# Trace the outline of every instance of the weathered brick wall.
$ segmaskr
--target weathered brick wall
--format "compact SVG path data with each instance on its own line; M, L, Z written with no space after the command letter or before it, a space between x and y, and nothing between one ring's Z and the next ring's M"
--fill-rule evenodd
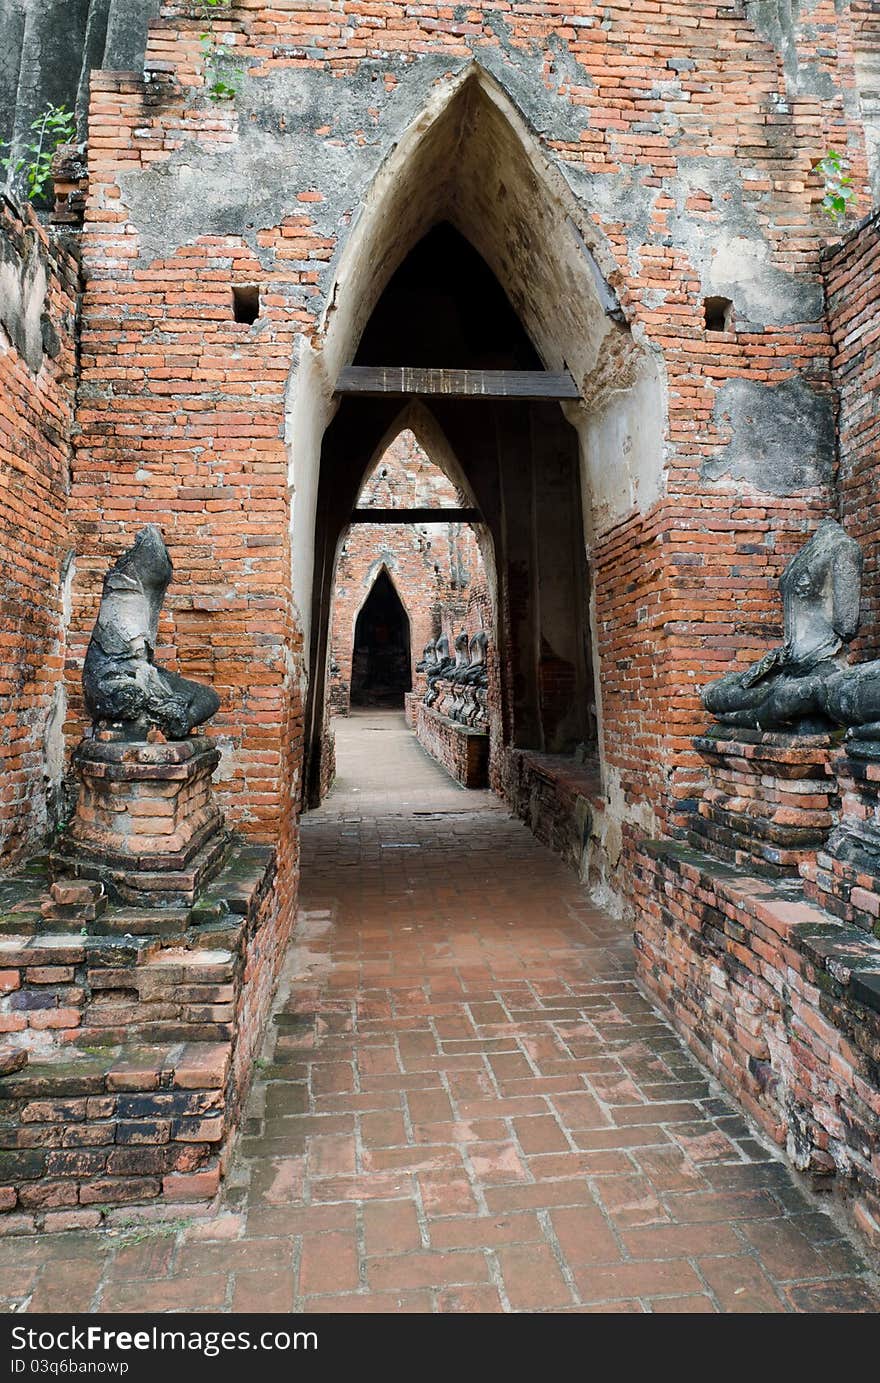
M880 657L880 493L877 482L880 461L880 210L828 250L823 259L832 347L832 369L839 402L839 503L841 520L863 549L865 557L862 603L862 628L854 648L860 660Z
M234 102L211 103L203 94L202 20L169 5L149 31L147 82L105 74L92 82L90 181L84 247L90 277L84 312L81 430L73 504L79 552L71 647L71 700L104 565L146 517L164 522L178 575L162 630L182 669L215 680L225 702L215 730L225 752L220 784L231 815L250 833L282 839L282 877L292 878L301 743L302 625L311 592L291 581L290 480L295 513L308 513L315 445L286 387L301 335L320 353L341 255L383 160L405 145L427 103L470 75L516 106L547 179L534 195L536 212L559 171L629 324L606 356L609 379L636 339L662 380L648 407L618 419L600 380L584 463L599 722L610 828L651 832L679 822L703 777L688 740L704 724L696 686L738 657L751 658L775 636L776 580L786 558L829 504L833 443L819 251L828 229L815 207L822 190L810 168L827 145L847 149L860 186L866 177L862 135L846 103L854 80L846 11L822 0L781 39L764 12L741 4L581 7L576 16L525 6L473 6L466 13L395 3L278 8L252 0L218 22L250 69ZM512 235L493 248L524 314L519 239ZM232 289L260 286L261 316L252 326L233 320ZM728 330L706 330L703 298L725 294L735 300ZM663 470L638 469L631 457L647 455L638 431L653 430ZM453 208L464 213L495 188L467 188Z
M647 991L660 1001L696 1055L739 1100L751 1116L823 1190L831 1185L852 1196L856 1221L876 1244L880 1233L880 1173L876 1155L880 1126L877 1056L880 1039L880 1003L875 974L859 975L871 942L854 943L852 930L772 881L749 877L680 845L653 842L637 855L634 880L639 917L636 936L638 974Z
M0 202L0 574L0 865L7 863L41 837L56 817L63 761L63 672L65 657L64 601L71 542L67 513L75 380L75 328L79 277L76 263L61 247L51 242L30 209L21 211L4 199Z
M435 760L442 765L449 775L464 788L479 789L488 786L489 743L486 731L478 731L457 723L422 702L418 702L412 709L415 731L420 743Z
M462 524L399 525L358 523L348 529L338 558L334 594L330 647L329 711L333 714L349 714L353 641L357 615L383 566L387 569L409 619L412 672L426 643L444 631L452 639L465 624L472 585L482 576L482 563L472 528ZM458 507L464 498L438 467L432 462L409 429L399 434L379 460L360 497L359 508Z

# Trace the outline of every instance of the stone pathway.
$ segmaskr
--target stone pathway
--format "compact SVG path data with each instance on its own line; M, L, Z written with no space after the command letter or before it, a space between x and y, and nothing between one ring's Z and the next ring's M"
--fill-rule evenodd
M798 1189L783 1163L762 1145L633 985L629 930L590 905L574 877L488 794L461 791L424 755L397 715L373 713L337 723L340 779L326 804L303 822L303 914L221 1212L209 1220L113 1235L72 1235L0 1241L0 1289L10 1310L426 1312L469 1311L699 1312L874 1311L877 1283L835 1223Z

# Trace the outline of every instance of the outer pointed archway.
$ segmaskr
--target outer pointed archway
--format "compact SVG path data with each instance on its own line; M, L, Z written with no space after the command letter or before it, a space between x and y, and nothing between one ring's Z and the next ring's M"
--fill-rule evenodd
M482 354L484 367L569 369L580 388L581 404L518 407L433 401L432 411L458 456L488 525L498 556L499 640L515 651L502 680L505 743L563 753L589 738L602 703L591 674L585 532L655 498L662 488L664 392L656 357L641 347L626 325L613 288L621 273L569 185L495 79L475 65L434 91L423 113L387 158L339 257L334 290L318 335L298 363L289 416L295 448L295 590L314 593L303 623L310 628L311 702L306 736L314 758L321 725L328 599L335 551L344 516L330 513L329 495L340 502L348 487L339 467L365 469L365 447L392 427L399 408L389 399L359 400L357 413L331 396L338 370L349 363L393 363L375 353L392 338L373 329L395 284L424 243L436 240L442 219L479 260L507 306L511 350L487 362L500 341L480 340L469 358L453 362L464 369ZM433 282L444 282L439 264Z

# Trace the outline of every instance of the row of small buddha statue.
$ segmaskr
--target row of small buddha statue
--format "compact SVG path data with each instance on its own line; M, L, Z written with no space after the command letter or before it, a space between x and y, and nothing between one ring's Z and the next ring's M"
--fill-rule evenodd
M480 631L471 638L463 630L455 640L455 653L451 653L447 636L443 635L425 645L421 659L416 665L416 670L424 674L427 685L424 697L424 702L452 720L470 727L479 729L488 727L488 676L486 660L488 640L485 631Z

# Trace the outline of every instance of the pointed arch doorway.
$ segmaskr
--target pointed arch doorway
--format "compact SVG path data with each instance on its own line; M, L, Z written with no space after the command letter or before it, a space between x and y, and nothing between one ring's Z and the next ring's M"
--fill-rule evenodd
M410 619L387 568L384 564L377 574L365 600L357 614L353 636L351 687L351 707L379 706L398 709L402 707L405 693L412 688Z
M313 559L308 625L310 666L304 802L317 804L335 555L364 476L380 445L414 401L412 388L355 396L338 387L349 365L392 374L395 368L570 379L577 398L434 390L417 401L446 442L477 513L493 576L493 637L499 666L500 729L494 755L501 782L507 748L566 755L601 738L601 703L591 626L586 534L612 465L618 469L616 507L624 509L636 483L662 473L662 431L641 424L660 416L657 368L631 337L607 276L614 263L573 195L495 81L476 67L430 105L384 166L339 262L333 303L325 319L321 350L300 360L290 415L293 433L301 422L300 457L311 449L311 503L298 506L303 545L295 544L307 589L306 560ZM625 432L628 446L611 452Z

